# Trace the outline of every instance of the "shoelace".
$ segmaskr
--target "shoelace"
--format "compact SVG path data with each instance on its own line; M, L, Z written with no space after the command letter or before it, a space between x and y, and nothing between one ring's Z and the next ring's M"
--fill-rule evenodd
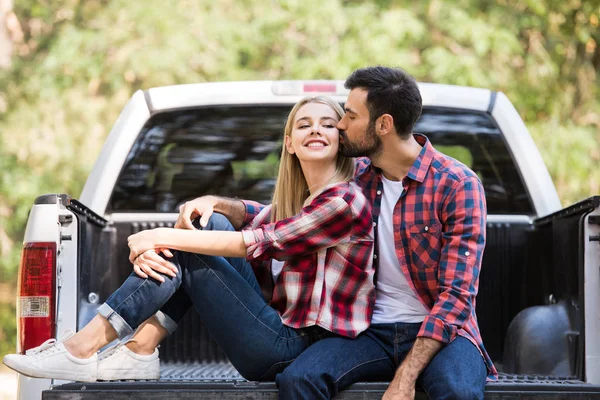
M132 340L127 340L129 341L119 343L107 349L106 350L99 354L98 361L104 360L119 351L124 351L126 348L126 344ZM155 348L160 348L160 344Z
M55 351L56 351L56 339L52 338L54 339L49 339L39 346L28 350L26 350L25 354L29 356L34 356L41 355L42 352Z

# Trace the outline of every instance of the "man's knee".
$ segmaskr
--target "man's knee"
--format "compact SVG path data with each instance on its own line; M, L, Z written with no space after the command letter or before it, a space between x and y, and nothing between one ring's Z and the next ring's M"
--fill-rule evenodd
M427 394L429 398L433 399L460 400L478 400L484 398L485 378L481 379L477 378L475 374L472 374L468 371L445 373L442 371L438 371L439 373L432 376L431 374L420 382L422 387Z
M213 213L210 218L205 228L200 228L199 221L200 217L196 218L193 222L194 227L198 229L210 230L223 231L230 231L234 230L229 220L223 214L217 213Z
M478 400L484 398L484 392L483 387L478 387L471 385L467 385L454 381L447 381L435 388L430 388L430 390L425 390L429 398L434 399L457 400Z

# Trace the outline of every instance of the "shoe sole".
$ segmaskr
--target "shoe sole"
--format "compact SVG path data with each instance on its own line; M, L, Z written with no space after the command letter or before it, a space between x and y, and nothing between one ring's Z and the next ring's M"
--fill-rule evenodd
M5 357L3 360L3 364L20 374L33 378L57 379L74 381L87 382L94 382L98 379L90 374L78 373L74 373L70 371L65 371L55 370L50 373L48 372L36 371L28 366L12 360Z
M123 370L114 370L106 371L102 373L98 373L97 378L98 381L106 381L129 380L158 380L160 377L160 371L149 371L144 373L141 371L133 371L130 369L125 369Z

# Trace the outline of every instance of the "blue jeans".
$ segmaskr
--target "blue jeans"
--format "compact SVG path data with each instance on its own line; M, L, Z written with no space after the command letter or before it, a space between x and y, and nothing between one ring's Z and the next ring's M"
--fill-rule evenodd
M172 332L187 310L193 305L199 314L202 321L240 374L250 380L272 380L304 350L329 332L317 326L295 329L284 325L277 311L266 303L250 264L245 259L217 257L174 251L174 256L170 261L180 269L175 278L164 275L165 282L161 283L153 279L144 279L133 273L127 279L120 288L115 291L99 309L98 313L108 319L121 339L132 333L144 321L154 315L167 331ZM213 214L206 229L217 230L234 230L228 221L223 215Z
M368 381L389 382L413 345L421 323L392 323L390 324L374 324L355 339L338 337L324 338L306 350L276 378L280 399L329 399L355 382ZM417 384L432 399L483 399L487 372L484 361L477 348L469 340L459 336L449 344L442 348L420 375Z

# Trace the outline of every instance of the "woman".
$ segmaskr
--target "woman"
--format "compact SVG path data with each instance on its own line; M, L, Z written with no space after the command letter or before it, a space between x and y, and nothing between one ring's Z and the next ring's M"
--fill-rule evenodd
M266 207L242 232L236 232L224 217L216 214L212 216L207 230L187 230L163 228L140 232L129 237L130 259L134 265L134 271L123 284L98 310L98 314L82 330L59 343L52 339L22 355L6 355L3 363L28 376L86 381L125 379L159 379L158 343L173 331L190 305L195 306L203 322L239 372L248 380L271 380L311 344L327 335L354 337L367 328L370 321L374 299L372 258L373 254L373 232L370 206L358 187L351 183L354 171L353 160L339 155L339 133L336 126L344 111L337 102L325 97L301 99L292 109L287 120L279 172L271 206ZM133 334L132 338L96 356L97 351L118 337L123 339ZM171 262L157 263L142 255L160 251ZM271 302L262 295L261 286L273 285Z

